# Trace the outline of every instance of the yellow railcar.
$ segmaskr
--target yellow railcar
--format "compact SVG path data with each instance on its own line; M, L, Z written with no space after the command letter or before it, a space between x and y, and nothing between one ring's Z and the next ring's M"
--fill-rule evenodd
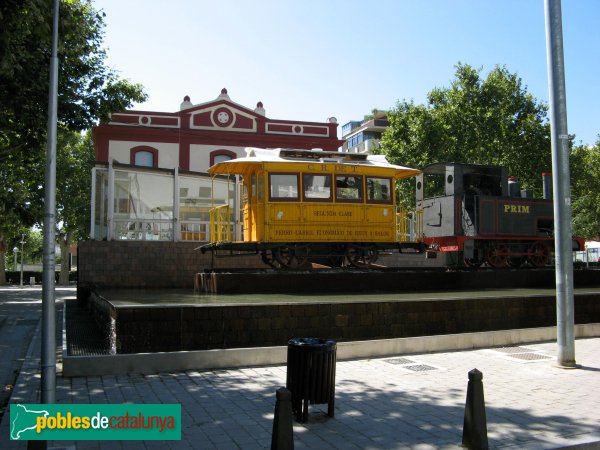
M273 267L292 268L302 267L310 261L333 265L369 266L375 261L380 250L418 251L422 250L409 228L407 215L396 211L396 182L400 179L416 176L420 170L390 164L384 156L311 150L278 149L272 150L249 148L245 157L218 163L208 169L211 175L237 175L242 187L241 206L242 238L236 241L232 239L234 226L229 204L217 207L211 211L211 232L210 243L199 248L204 252L211 251L221 255L223 250L231 252L261 252L264 261Z

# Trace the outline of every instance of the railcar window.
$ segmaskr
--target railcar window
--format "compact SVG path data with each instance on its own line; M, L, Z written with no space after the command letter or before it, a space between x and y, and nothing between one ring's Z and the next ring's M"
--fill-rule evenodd
M245 183L243 183L242 188L242 198L243 204L247 204L249 199L248 194L248 185Z
M363 197L363 176L336 175L336 201L340 201L355 202L362 201Z
M264 186L264 179L262 174L261 173L258 177L258 200L259 202L263 200Z
M298 199L298 174L272 174L269 175L270 189L270 195L271 199L284 199L291 200Z
M304 200L309 201L326 201L331 200L331 175L317 174L303 174L303 188Z
M256 195L256 188L257 190L256 183L256 175L254 172L251 176L251 197L255 197Z
M391 193L391 178L383 178L367 177L367 201L377 203L391 203L392 198Z

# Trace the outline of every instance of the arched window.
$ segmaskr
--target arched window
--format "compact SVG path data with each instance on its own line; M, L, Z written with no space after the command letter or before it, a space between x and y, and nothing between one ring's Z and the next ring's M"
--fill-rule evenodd
M130 150L130 164L136 166L143 167L158 168L158 150L153 148L144 146L136 147Z
M210 155L210 166L211 166L217 163L233 159L237 157L236 153L232 151L221 149L220 150L216 150L211 152Z

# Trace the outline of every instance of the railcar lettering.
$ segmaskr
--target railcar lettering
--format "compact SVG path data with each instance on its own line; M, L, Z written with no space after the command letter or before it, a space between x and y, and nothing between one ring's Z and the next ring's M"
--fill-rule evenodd
M315 210L317 211L313 211L313 215L317 217L351 217L352 215L352 211L339 211L325 210L327 211L319 210Z
M327 172L329 168L327 164L309 164L308 163L307 168L309 171L318 171Z
M371 236L376 237L387 237L389 233L386 231L372 231L370 234Z
M357 170L357 166L347 165L336 164L334 167L336 172L348 173L349 172L355 173Z
M290 236L292 235L292 231L290 230L275 230L275 235L278 236Z
M344 231L338 230L317 230L317 235L324 236L342 236L344 233Z
M517 214L529 214L530 212L530 206L528 205L515 205L505 204L504 207L504 213Z

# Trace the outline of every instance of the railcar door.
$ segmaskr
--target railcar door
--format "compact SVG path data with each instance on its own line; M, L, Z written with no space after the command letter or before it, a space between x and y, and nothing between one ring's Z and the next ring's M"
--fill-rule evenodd
M264 176L262 172L254 172L244 177L242 205L243 229L244 242L255 242L263 240L263 228L261 225L264 221Z

